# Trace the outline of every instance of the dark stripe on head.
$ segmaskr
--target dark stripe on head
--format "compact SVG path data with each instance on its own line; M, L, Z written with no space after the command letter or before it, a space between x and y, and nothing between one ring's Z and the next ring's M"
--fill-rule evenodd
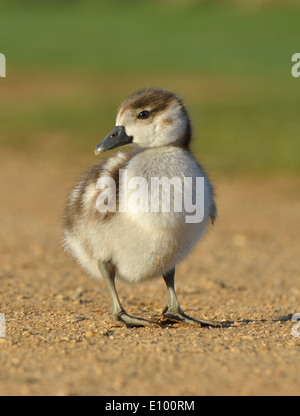
M123 102L120 108L121 114L128 109L149 109L154 113L156 113L165 110L171 103L177 101L183 108L183 103L178 99L174 93L168 90L164 89L151 88L147 88L139 91L135 93Z

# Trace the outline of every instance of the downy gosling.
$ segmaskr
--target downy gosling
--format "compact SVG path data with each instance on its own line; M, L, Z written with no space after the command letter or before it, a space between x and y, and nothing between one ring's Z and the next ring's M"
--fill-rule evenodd
M94 277L103 279L109 293L114 321L124 323L127 327L157 325L157 323L127 314L120 301L116 290L115 281L121 280L130 284L147 281L162 275L168 291L168 303L162 314L169 320L195 325L208 326L217 326L214 322L187 316L181 309L176 295L174 281L176 265L188 255L216 217L213 187L200 166L190 152L190 143L192 136L191 123L183 102L173 92L164 89L146 88L135 93L123 102L118 112L115 127L94 150L96 155L109 150L132 143L136 146L127 146L117 153L110 154L99 163L93 166L79 181L72 192L66 207L63 224L64 230L64 247L72 254L82 267ZM196 214L197 208L201 212Z

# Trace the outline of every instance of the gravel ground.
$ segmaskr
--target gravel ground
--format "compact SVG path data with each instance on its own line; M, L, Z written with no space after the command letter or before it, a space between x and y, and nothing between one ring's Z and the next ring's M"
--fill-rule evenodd
M111 322L109 300L103 282L94 280L87 276L61 247L61 215L68 190L81 169L9 154L5 154L0 166L1 178L0 207L0 256L0 312L6 317L6 337L0 339L0 395L299 395L300 383L300 338L292 335L293 323L290 319L293 314L300 313L300 294L299 261L300 179L290 176L265 178L223 177L215 179L220 217L214 228L177 270L177 292L183 310L192 316L213 319L222 323L222 328L201 328L163 322L159 316L167 301L167 295L162 278L145 285L119 288L120 297L129 313L162 322L161 327L127 329Z

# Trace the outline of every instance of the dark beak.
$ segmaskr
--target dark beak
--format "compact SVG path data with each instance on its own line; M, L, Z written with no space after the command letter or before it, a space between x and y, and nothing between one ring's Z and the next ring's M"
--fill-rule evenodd
M107 150L109 150L131 143L133 139L133 137L127 135L124 126L116 126L103 140L101 143L96 146L95 151L94 151L96 156L103 152Z

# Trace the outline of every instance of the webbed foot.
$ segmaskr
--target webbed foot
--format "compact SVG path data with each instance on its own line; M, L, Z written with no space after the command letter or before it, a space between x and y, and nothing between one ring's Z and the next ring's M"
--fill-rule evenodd
M113 315L114 321L117 322L125 324L128 328L135 327L155 326L159 326L157 323L149 321L145 319L134 317L128 314L123 310L119 313Z
M180 322L191 325L201 325L202 327L207 326L214 327L218 327L222 326L220 324L210 320L199 319L193 318L187 315L180 310L181 309L177 310L171 311L166 307L162 314L166 318L171 321Z

